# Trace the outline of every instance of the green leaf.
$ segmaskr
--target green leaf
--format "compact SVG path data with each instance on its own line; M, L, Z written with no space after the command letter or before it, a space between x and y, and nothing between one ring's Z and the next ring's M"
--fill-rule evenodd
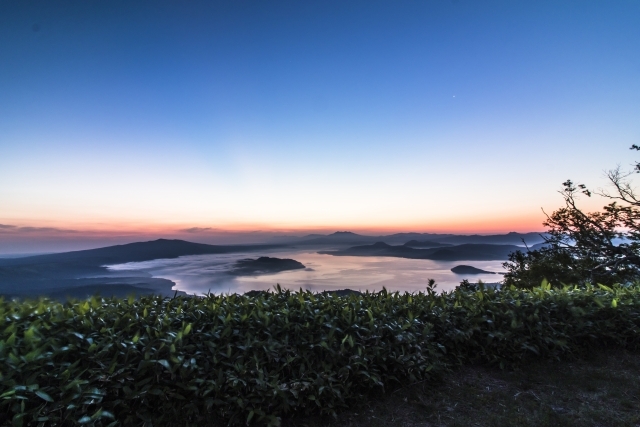
M599 288L608 292L613 292L613 289L607 286L602 284L598 284L598 286Z
M42 399L48 402L53 402L54 400L45 392L41 390L37 390L36 392L35 390L35 394Z

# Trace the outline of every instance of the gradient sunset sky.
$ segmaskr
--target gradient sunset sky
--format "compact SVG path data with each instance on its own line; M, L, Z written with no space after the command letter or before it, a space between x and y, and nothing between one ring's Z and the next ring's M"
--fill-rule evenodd
M488 0L426 1L148 1L0 1L0 253L52 250L55 242L72 241L78 247L150 237L185 236L194 241L228 242L240 233L245 241L279 232L299 235L312 231L348 230L366 233L406 231L483 233L542 230L543 212L556 210L563 201L556 191L568 177L596 188L604 185L603 171L619 164L626 167L636 159L628 147L640 143L640 1L496 1ZM605 203L597 199L583 202L594 210Z

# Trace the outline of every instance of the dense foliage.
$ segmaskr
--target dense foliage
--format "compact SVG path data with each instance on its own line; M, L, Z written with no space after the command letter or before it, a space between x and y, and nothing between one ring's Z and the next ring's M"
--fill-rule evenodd
M504 265L507 270L505 277L505 284L521 287L530 287L537 286L543 278L549 280L553 285L560 286L564 283L602 283L606 284L630 282L640 279L640 197L635 192L630 178L636 173L640 173L640 163L635 163L634 172L624 172L619 168L609 171L607 175L612 191L599 190L596 194L610 201L600 212L585 212L578 207L577 200L579 196L591 197L593 193L583 184L575 184L570 180L564 182L561 194L566 205L549 215L543 225L548 228L545 234L546 246L540 249L514 252ZM631 149L640 151L640 147L633 145Z
M640 345L640 286L591 287L553 289L547 284L532 290L506 289L458 290L437 295L431 287L421 294L377 293L342 296L283 291L252 296L209 296L201 298L176 298L146 297L138 300L94 299L63 304L47 300L21 302L0 300L0 411L12 425L202 425L215 419L231 424L279 424L279 418L290 413L333 413L375 391L429 378L464 363L519 364L530 358L558 358L575 356L591 347L614 346L637 349Z

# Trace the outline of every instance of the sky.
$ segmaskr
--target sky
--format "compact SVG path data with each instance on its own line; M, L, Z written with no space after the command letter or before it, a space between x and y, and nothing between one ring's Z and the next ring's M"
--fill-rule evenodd
M260 240L272 235L345 230L372 234L403 231L473 233L543 230L544 213L561 207L560 184L570 178L595 188L605 186L604 170L638 160L628 148L640 140L640 1L496 1L492 0L304 1L40 1L0 1L0 253L45 251L172 236L195 241L220 242ZM581 200L585 207L594 210L605 204L603 200Z

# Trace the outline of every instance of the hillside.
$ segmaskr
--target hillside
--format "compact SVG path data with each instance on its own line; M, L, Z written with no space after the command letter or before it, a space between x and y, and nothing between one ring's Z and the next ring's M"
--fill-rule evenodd
M523 241L530 246L544 241L539 232L524 233L510 232L505 234L485 235L466 235L410 232L406 233L398 233L387 235L364 235L346 231L341 231L326 235L313 234L301 237L285 237L271 238L273 242L301 245L343 245L348 244L355 245L379 242L384 242L388 244L403 244L413 242L411 246L417 242L422 242L434 245L487 244L496 244L524 246Z
M45 295L54 297L71 296L85 296L98 291L105 296L115 295L120 296L130 291L136 294L144 294L155 293L163 295L173 294L172 288L174 283L168 280L152 278L147 273L135 271L124 277L107 269L106 265L174 258L190 255L221 254L247 252L278 247L280 245L233 245L219 246L176 240L159 239L153 241L124 244L95 249L8 259L0 259L0 295L11 296L26 296L33 297Z
M341 250L321 251L317 253L338 256L377 256L396 257L412 259L426 259L447 261L468 260L507 260L509 254L522 248L513 245L473 244L467 244L438 248L418 249L405 246L395 246L389 245L383 242L378 242L371 245L366 245L356 246Z
M0 266L9 265L27 265L57 263L70 263L95 266L131 262L138 262L156 259L165 259L188 255L219 254L239 252L277 247L281 245L226 245L222 246L197 243L180 240L159 239L152 241L126 244L94 249L8 259L0 259Z

